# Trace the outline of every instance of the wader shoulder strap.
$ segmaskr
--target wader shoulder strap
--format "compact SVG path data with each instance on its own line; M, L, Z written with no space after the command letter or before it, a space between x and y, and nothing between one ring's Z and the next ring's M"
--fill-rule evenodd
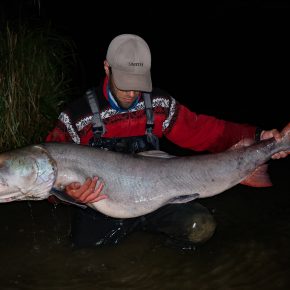
M154 118L152 104L151 97L149 93L143 93L143 96L145 107L147 121L146 124L146 129L148 128L152 128L153 130L154 124Z
M143 97L144 101L146 116L146 129L147 141L151 143L157 149L159 149L159 141L157 137L153 134L154 122L154 117L152 103L151 99L151 95L148 93L143 93Z
M105 126L101 118L100 111L100 110L97 97L95 91L94 87L93 89L86 90L86 97L91 109L92 113L93 113L92 122L92 127L93 133L95 138L100 138L106 131Z

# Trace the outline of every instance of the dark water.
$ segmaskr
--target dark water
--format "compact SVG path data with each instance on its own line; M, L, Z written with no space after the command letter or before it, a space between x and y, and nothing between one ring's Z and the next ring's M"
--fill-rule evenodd
M290 160L281 160L270 163L270 173L274 184L273 188L258 189L238 185L218 196L200 201L212 210L219 225L213 239L191 251L185 251L166 246L162 236L143 233L134 233L118 246L79 250L73 249L69 241L71 207L63 205L56 208L47 202L18 202L0 205L0 230L1 234L0 245L0 289L131 289L239 289L243 290L254 289L290 289Z

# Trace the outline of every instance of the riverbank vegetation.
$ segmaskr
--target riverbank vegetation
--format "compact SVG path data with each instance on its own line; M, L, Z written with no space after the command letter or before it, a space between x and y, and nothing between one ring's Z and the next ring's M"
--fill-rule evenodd
M32 28L27 25L13 25L6 23L6 25L1 25L0 32L0 148L0 152L30 144L42 142L48 132L52 127L63 105L68 99L72 93L72 68L75 64L74 46L73 42L68 39L53 32L49 25L45 27Z

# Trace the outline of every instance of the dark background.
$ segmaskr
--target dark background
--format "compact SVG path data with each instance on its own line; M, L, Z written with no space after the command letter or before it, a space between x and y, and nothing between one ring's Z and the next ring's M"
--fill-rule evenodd
M173 3L157 1L152 2L146 1L84 1L14 0L0 1L1 19L28 19L52 24L61 34L71 37L75 41L78 55L81 61L76 80L82 90L98 83L103 75L103 63L108 45L112 38L121 33L131 33L138 34L146 40L151 48L152 56L152 72L153 84L169 92L178 100L196 112L210 114L226 119L240 122L253 123L268 129L273 127L282 128L289 120L288 106L289 96L289 22L290 6L287 1L206 1L172 1Z

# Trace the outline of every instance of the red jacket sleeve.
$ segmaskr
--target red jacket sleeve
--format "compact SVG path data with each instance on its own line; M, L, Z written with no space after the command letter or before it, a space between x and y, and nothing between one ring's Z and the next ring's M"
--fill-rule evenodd
M177 104L175 118L172 118L170 129L165 135L171 141L179 146L197 151L221 152L229 148L244 138L249 138L254 139L255 137L256 127L248 124L240 124L223 120L210 116L202 114L197 114L191 111L183 105Z
M72 142L72 141L71 137L68 132L65 125L59 120L58 120L55 127L50 131L45 140L47 142L58 142L63 143L68 142Z

